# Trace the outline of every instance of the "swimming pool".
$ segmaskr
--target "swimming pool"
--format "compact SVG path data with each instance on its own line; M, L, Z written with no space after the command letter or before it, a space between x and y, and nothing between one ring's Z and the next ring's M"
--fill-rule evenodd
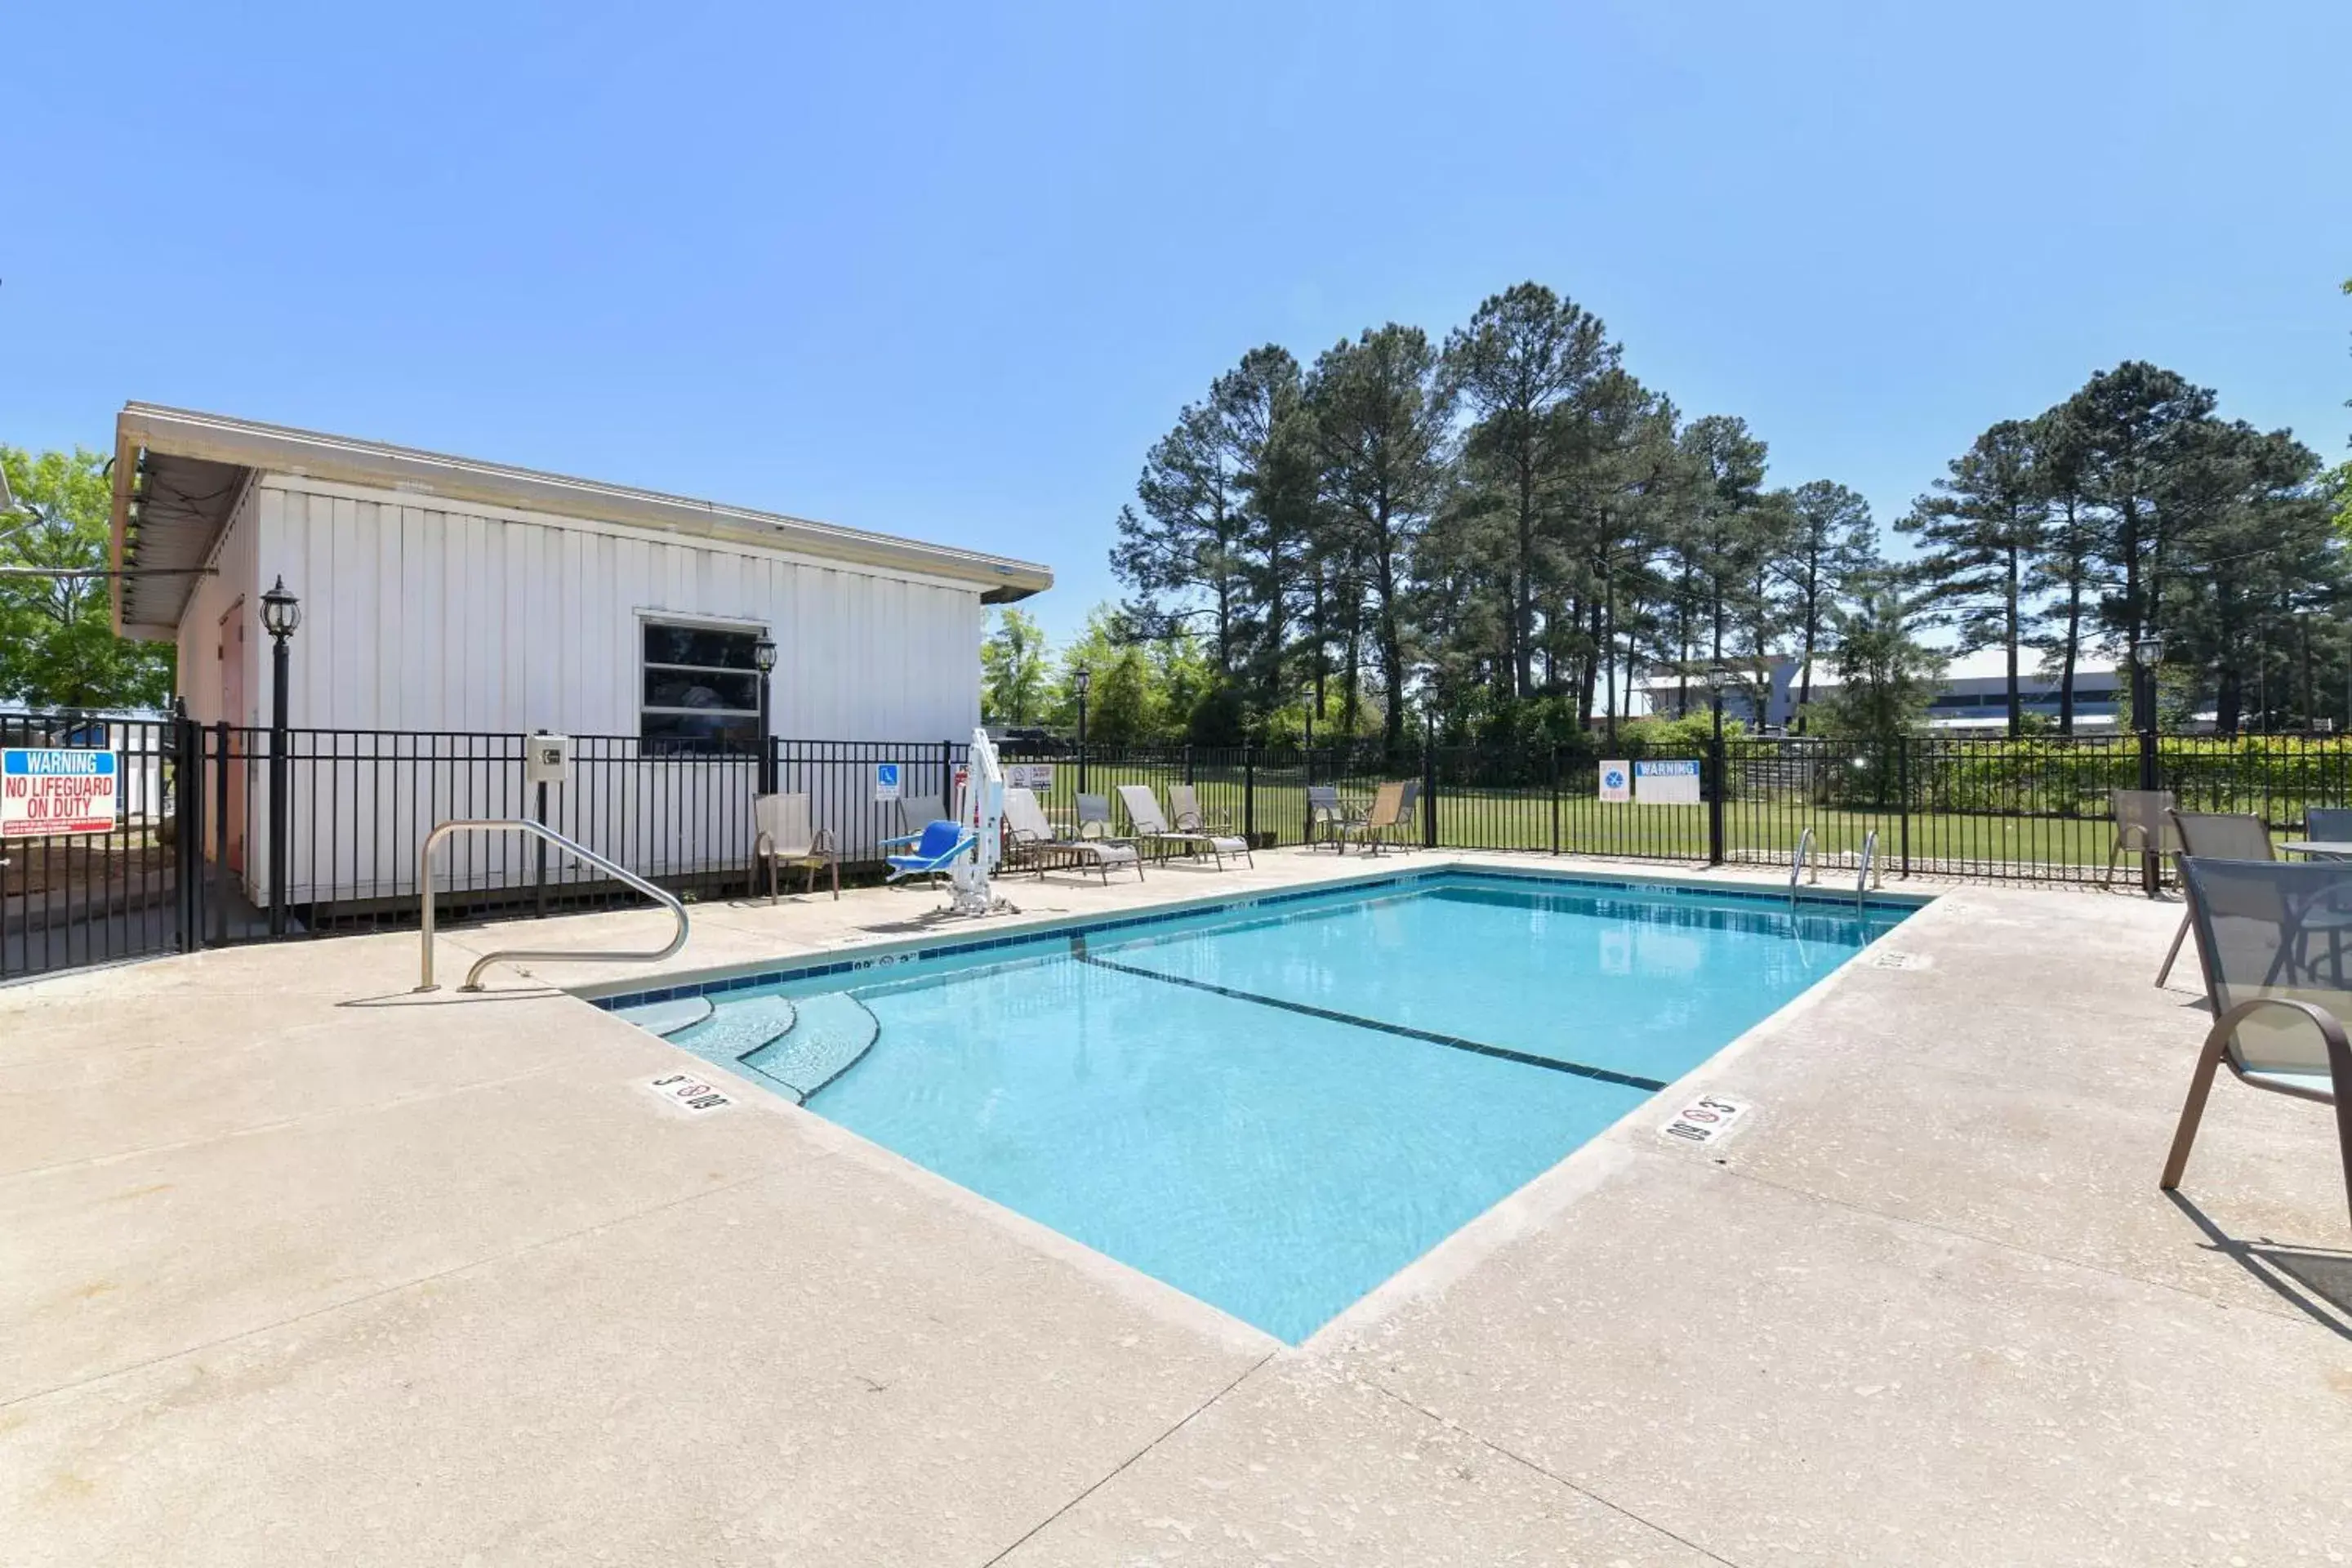
M1295 1343L1454 1230L1555 1163L1804 989L1909 911L1908 905L1842 903L1447 869L1183 913L1111 921L854 965L842 963L608 1001L617 1012L949 1178Z

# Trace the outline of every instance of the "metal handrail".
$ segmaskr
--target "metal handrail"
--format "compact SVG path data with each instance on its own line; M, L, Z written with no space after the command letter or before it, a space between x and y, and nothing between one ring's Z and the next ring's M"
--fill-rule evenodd
M1867 832L1862 847L1856 888L1856 902L1858 910L1864 907L1873 870L1879 831L1874 827Z
M676 931L667 945L654 952L501 950L484 954L470 967L460 991L478 992L480 973L490 964L502 960L523 959L542 962L657 962L675 954L688 940L688 917L682 901L646 879L590 850L541 823L529 819L460 819L440 823L427 836L420 848L418 879L421 897L422 962L419 992L437 990L434 978L435 904L431 868L433 851L442 840L460 831L480 833L515 831L530 834L603 870L656 900L676 916Z
M1809 863L1809 855L1814 841L1814 829L1810 825L1803 829L1792 858L1789 881L1790 900L1795 900L1800 880Z

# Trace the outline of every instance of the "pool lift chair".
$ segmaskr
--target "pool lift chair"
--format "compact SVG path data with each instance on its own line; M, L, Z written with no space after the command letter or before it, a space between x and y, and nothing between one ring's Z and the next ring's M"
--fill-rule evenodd
M883 848L912 847L886 856L888 881L924 875L947 877L952 891L947 912L970 917L1011 910L1011 905L992 892L991 878L1002 863L1005 784L995 749L983 729L975 729L964 779L955 792L956 818L931 821L919 834L883 840Z

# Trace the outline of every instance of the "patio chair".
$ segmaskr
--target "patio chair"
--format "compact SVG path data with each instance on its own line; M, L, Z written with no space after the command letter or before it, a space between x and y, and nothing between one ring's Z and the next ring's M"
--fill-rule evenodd
M1091 864L1107 886L1110 867L1132 865L1143 879L1142 858L1134 844L1104 838L1066 839L1055 834L1032 789L1015 786L1006 789L1003 817L1016 857L1007 862L1007 869L1034 869L1042 881L1046 870L1066 864L1077 869Z
M1347 831L1352 815L1340 798L1337 785L1308 785L1307 789L1308 814L1307 845L1311 849L1320 843L1328 843L1344 855Z
M1150 789L1141 784L1118 785L1117 792L1139 839L1182 846L1186 854L1196 857L1205 852L1213 858L1218 869L1223 870L1225 856L1235 855L1255 866L1247 841L1240 837L1200 832L1181 832L1169 824Z
M1347 834L1363 843L1370 853L1378 855L1385 837L1411 822L1410 809L1406 802L1408 784L1392 781L1378 786L1373 802L1369 810L1348 824Z
M2171 792L2110 789L2109 795L2115 832L2104 885L2111 887L2117 859L2126 853L2176 853L2181 848L2167 817L2177 803Z
M754 798L755 862L764 861L768 869L769 904L777 901L780 867L806 867L808 874L805 891L813 894L815 876L821 868L830 868L833 898L839 899L839 847L831 828L812 828L811 796L805 793L760 795Z
M1118 843L1133 843L1114 832L1111 808L1107 795L1097 794L1080 794L1076 796L1077 822L1077 837L1080 840Z
M2352 906L2352 866L2341 862L2290 863L2215 860L2184 855L2180 861L2214 1022L2200 1050L2173 1143L2159 1184L2167 1192L2179 1187L2217 1069L2224 1065L2248 1087L2334 1106L2348 1213L2352 1213L2352 1045L2347 1045L2346 1019L2352 1016L2352 991L2346 986L2341 927L2335 930L2324 964L2313 962L2311 914Z
M977 837L953 820L941 819L931 822L918 835L883 840L883 848L904 845L915 846L909 853L885 856L885 862L889 868L886 880L896 881L909 876L947 874L955 860L976 847Z
M2342 842L2352 849L2352 808L2309 807L2305 815L2305 836L2308 839L2333 844Z
M2214 859L2271 861L2276 858L2268 830L2260 817L2247 814L2184 813L2167 807L2165 835L2179 847L2181 854ZM2173 939L2155 983L2159 988L2164 986L2192 924L2193 911L2184 910L2183 920Z

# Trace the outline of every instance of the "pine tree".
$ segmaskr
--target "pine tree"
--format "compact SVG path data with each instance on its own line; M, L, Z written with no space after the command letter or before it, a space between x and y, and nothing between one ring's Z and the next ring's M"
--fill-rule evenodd
M1962 650L1998 646L2004 650L2007 728L2012 738L2022 731L2019 656L2026 636L2028 572L2041 547L2048 500L2032 422L2005 419L1985 431L1935 484L1937 493L1920 498L1897 529L1917 535L1929 551L1916 569L1935 620L1957 628Z

